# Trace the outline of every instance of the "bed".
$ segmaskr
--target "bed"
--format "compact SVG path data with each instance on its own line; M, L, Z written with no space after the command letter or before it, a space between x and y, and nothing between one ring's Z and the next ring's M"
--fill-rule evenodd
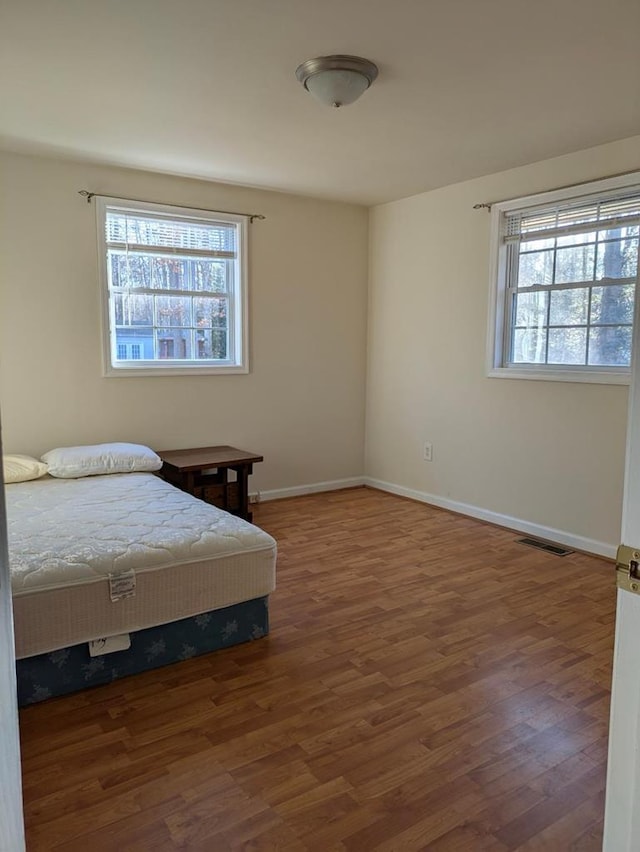
M7 513L15 627L19 704L24 705L262 636L268 632L268 597L275 587L276 542L259 528L182 492L151 473L137 472L64 479L49 477L7 485Z

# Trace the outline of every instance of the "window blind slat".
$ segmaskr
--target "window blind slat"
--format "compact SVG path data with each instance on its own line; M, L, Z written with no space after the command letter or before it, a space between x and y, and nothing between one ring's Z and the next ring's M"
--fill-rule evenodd
M112 286L110 290L111 295L114 293L129 297L145 295L153 296L163 298L172 296L193 299L229 300L230 296L229 292L225 291L216 291L196 290L169 288L129 287Z
M232 251L211 250L205 249L173 248L169 247L112 241L106 241L107 248L127 254L138 254L142 256L152 254L174 258L181 257L213 258L222 259L235 259L238 255Z

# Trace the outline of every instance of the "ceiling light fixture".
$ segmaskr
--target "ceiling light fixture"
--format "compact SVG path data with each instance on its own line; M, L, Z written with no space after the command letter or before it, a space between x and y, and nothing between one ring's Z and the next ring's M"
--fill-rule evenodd
M296 68L296 76L303 87L324 104L337 108L354 102L369 88L378 75L378 67L367 59L348 55L331 55L307 60Z

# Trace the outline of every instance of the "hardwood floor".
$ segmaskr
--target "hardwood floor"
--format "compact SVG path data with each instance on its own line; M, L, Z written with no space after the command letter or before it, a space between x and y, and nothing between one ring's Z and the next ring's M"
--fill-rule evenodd
M279 541L278 588L271 599L270 637L26 709L21 712L25 807L29 851L112 852L130 850L260 850L498 852L533 850L596 852L601 844L615 593L613 565L581 553L561 558L516 544L517 534L364 487L259 505L254 520Z

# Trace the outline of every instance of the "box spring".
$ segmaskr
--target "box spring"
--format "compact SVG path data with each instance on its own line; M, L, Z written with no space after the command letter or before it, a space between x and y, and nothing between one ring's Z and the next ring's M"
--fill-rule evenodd
M269 632L268 597L265 596L170 623L147 628L131 634L131 645L129 649L90 658L88 644L84 643L23 659L17 661L18 700L20 707L87 688L112 682L120 678L263 637Z

